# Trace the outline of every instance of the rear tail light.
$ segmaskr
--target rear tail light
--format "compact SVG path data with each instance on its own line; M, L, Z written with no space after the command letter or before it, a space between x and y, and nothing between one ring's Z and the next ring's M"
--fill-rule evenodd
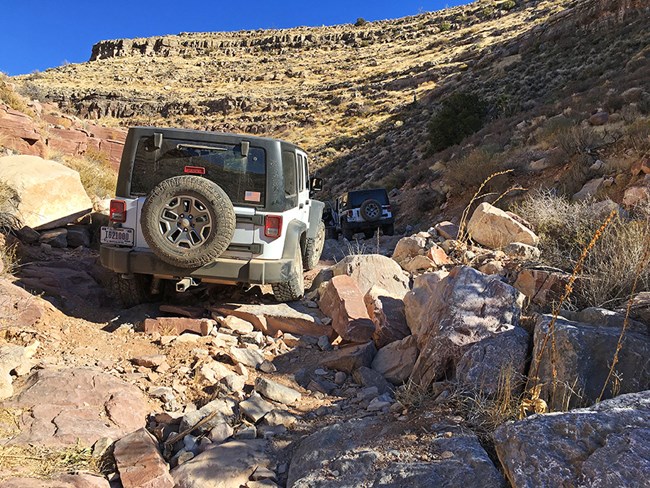
M109 210L110 208L110 221L116 223L124 223L126 220L126 202L122 200L111 200Z
M271 238L277 238L281 236L282 226L282 216L277 216L267 215L266 217L265 215L264 235Z

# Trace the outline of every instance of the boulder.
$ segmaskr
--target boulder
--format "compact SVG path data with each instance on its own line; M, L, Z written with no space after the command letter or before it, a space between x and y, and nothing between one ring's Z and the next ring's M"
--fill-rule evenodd
M402 268L410 273L415 273L422 272L433 269L435 267L435 263L428 257L424 255L420 255L407 259L401 263Z
M224 443L207 450L181 465L173 470L172 474L175 484L175 488L230 488L246 486L252 474L259 468L267 468L270 462L266 449L266 442L261 440L238 440Z
M589 117L588 120L589 125L594 126L601 126L606 124L609 120L609 113L604 111L598 111Z
M92 210L92 203L82 186L79 174L75 171L57 162L46 160L36 156L5 156L0 159L0 179L16 190L20 199L17 216L23 224L38 230L54 228L74 221Z
M265 360L263 356L259 351L254 349L244 348L231 347L228 354L229 356L235 364L242 364L242 365L254 368L258 368Z
M511 257L529 261L532 260L538 260L541 255L541 251L536 247L521 243L515 242L509 244L503 248L503 252L507 255Z
M335 276L344 275L351 276L356 282L363 295L375 285L380 287L386 290L395 296L402 297L409 291L409 279L399 265L393 259L380 255L373 254L369 255L351 255L346 257L332 268Z
M646 186L633 186L626 189L622 201L623 205L628 208L632 208L637 206L642 205L650 201L650 187Z
M469 221L467 227L467 231L472 239L476 242L489 248L496 249L504 247L509 244L515 242L519 242L533 246L538 244L539 238L527 227L502 210L484 202L477 207Z
M401 340L393 342L378 350L371 364L372 369L380 373L390 382L395 385L400 385L406 382L411 374L418 356L417 342L414 336L410 335Z
M81 443L89 447L102 437L118 438L145 426L145 417L149 410L146 400L138 388L110 375L97 370L82 368L56 370L46 368L31 375L21 393L5 403L5 407L24 408L26 412L21 419L21 433L11 440L12 444L22 445L29 444L40 444L53 447L65 447Z
M388 423L383 420L365 418L342 422L324 428L302 440L293 455L289 469L287 488L354 488L364 486L372 486L390 488L434 486L444 488L467 486L479 486L489 488L506 486L506 482L492 462L474 434L469 433L452 424L432 424L426 426L425 435L405 436L403 423ZM433 453L425 458L422 453Z
M515 327L511 329L480 341L472 345L463 355L457 364L456 377L459 383L472 390L488 397L497 397L503 393L503 388L508 388L515 395L522 393L525 382L526 367L529 359L530 336L522 327Z
M67 237L68 231L64 228L56 228L58 229L53 229L42 232L40 238L40 242L51 246L55 248L66 248L68 245Z
M0 401L13 396L13 388L12 384L13 380L11 373L15 373L18 377L29 373L32 366L32 359L39 345L38 340L27 347L11 344L0 345Z
M124 488L174 488L174 482L169 472L169 468L159 451L158 444L151 434L146 429L142 428L122 438L115 443L114 452L115 463L120 475L120 482Z
M355 382L367 388L375 387L380 395L387 394L392 395L394 388L380 372L365 366L361 366L353 372L352 376Z
M434 229L442 238L454 240L458 238L459 227L455 224L446 220L435 225Z
M392 255L392 259L402 266L402 264L419 255L424 256L426 252L427 244L427 240L424 236L413 235L415 236L404 237L399 240Z
M580 191L573 195L572 198L573 201L583 201L588 199L594 197L604 182L604 177L593 179L584 184Z
M540 397L546 401L551 409L558 410L593 404L598 398L605 382L616 350L621 330L619 327L598 326L565 320L561 317L556 320L555 325L554 341L548 340L543 350L544 343L552 319L552 315L541 315L535 324L533 358L529 375L533 376L539 370L539 382L544 385ZM611 398L613 387L619 393L630 393L650 389L650 363L647 359L650 355L650 336L644 333L627 331L616 368L616 377L611 378L603 398ZM553 395L552 356L556 367L557 381ZM555 355L552 354L552 341L555 345Z
M249 322L258 330L267 335L274 336L280 331L287 333L301 335L309 335L317 337L324 335L335 337L331 326L323 324L321 320L315 317L306 310L301 309L298 304L278 303L280 304L240 304L215 307L214 311L225 316L234 316Z
M256 423L264 417L268 413L275 409L274 405L264 399L264 398L254 391L249 398L239 404L239 407L244 416L254 423Z
M349 345L330 352L326 355L324 360L321 361L321 365L330 369L341 371L351 374L356 369L362 366L370 366L377 351L372 341L365 344L355 345Z
M573 311L561 310L561 316L571 321L584 323L604 327L610 327L621 328L626 321L625 310L617 312L602 308L596 307L591 307L578 311ZM650 334L650 322L646 324L628 317L627 322L627 330L635 332Z
M569 282L570 275L566 273L558 271L549 271L541 269L527 268L520 271L513 286L527 297L533 303L541 307L546 307L558 301L564 293L566 284Z
M428 249L426 253L426 257L432 261L434 266L437 267L445 266L449 265L453 265L454 263L442 248L436 244L432 244L432 246Z
M369 315L364 303L364 298L354 279L346 275L338 275L326 284L319 301L320 310L332 319L332 327L344 340L361 343L369 341L375 332L375 326Z
M374 285L365 295L364 300L368 314L374 325L373 339L378 349L383 347L392 342L400 340L412 333L407 325L403 302L402 298L390 295L390 293Z
M494 434L496 452L511 486L531 488L537 487L568 486L615 488L643 486L650 469L650 392L645 391L640 393L623 395L602 402L590 407L549 415L535 415L517 422L510 422L498 427Z
M486 275L468 266L461 266L453 269L447 276L434 274L433 278L424 278L416 282L414 290L405 296L406 315L409 326L417 341L420 353L410 379L420 386L426 386L443 377L453 373L459 360L472 344L511 329L518 325L523 300L523 296L517 290L501 281L497 275ZM423 290L416 289L423 284Z
M288 405L292 405L299 401L302 396L298 391L270 380L260 377L258 377L255 382L255 390L267 398L280 403Z

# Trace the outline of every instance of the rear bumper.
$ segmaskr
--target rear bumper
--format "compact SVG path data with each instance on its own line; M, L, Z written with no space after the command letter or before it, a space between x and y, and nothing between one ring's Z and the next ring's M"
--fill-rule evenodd
M388 219L382 219L375 221L350 222L344 220L342 224L343 229L358 230L366 230L375 229L383 227L394 224L394 218L390 218Z
M179 268L161 261L152 251L102 245L100 249L100 261L104 267L118 273L129 274L134 273L152 275L172 279L180 279L189 277L208 282L266 284L284 282L289 281L294 266L293 259L266 260L254 259L249 260L226 258L218 258L214 262L199 268Z

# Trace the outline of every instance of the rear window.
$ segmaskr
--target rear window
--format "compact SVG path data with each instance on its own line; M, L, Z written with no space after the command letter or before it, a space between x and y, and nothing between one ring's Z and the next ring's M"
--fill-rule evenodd
M349 192L348 197L347 206L357 208L355 207L360 207L363 202L370 199L378 201L382 205L388 205L389 203L387 192L383 189L378 189L374 190L369 190Z
M265 201L266 175L266 157L264 149L250 146L247 156L242 156L240 144L194 143L184 140L163 139L162 147L158 151L154 148L150 137L144 137L139 141L134 163L131 185L131 194L141 196L148 194L155 186L164 180L176 176L187 174L200 174L217 184L224 190L234 204L258 206L263 206Z

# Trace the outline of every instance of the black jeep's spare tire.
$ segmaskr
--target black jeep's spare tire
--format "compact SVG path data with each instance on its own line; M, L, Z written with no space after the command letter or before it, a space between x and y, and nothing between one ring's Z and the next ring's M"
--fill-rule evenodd
M211 262L222 254L231 242L236 224L236 219L232 203L226 193L216 184L204 178L196 176L176 176L163 181L154 188L147 197L143 206L140 220L143 236L151 249L162 261L175 266L189 268L199 267Z
M380 219L382 215L382 205L376 200L372 199L368 199L363 202L360 207L360 213L364 220L369 221L375 221Z

